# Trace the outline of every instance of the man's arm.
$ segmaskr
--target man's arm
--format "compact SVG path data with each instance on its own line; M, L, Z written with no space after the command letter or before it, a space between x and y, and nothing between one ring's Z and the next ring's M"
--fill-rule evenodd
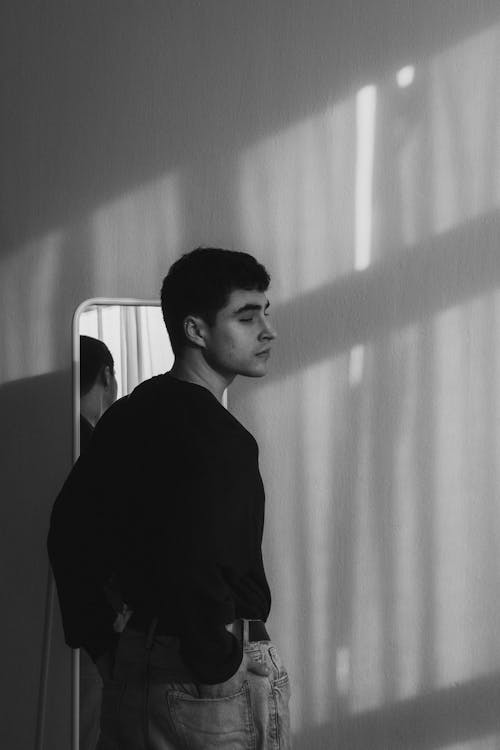
M84 647L94 660L108 649L112 648L116 639L113 629L113 624L116 614L108 602L103 590L94 577L88 560L89 546L89 531L81 516L77 499L70 491L71 484L64 486L57 500L52 513L47 545L49 557L56 584L62 617L66 643L73 648Z
M73 648L84 647L94 660L115 645L116 635L113 629L116 613L105 594L104 585L110 574L108 554L110 519L113 511L111 487L116 470L117 457L115 447L115 436L124 433L121 416L127 400L122 399L112 406L96 426L90 445L73 466L54 504L51 516L47 547L58 593L66 642Z
M240 491L241 479L238 465L232 465L226 435L220 440L217 430L205 425L199 425L194 437L192 428L183 442L179 439L176 446L180 457L177 465L182 467L174 487L169 486L176 498L175 513L167 518L176 536L173 548L178 552L171 560L170 569L178 571L179 581L176 598L180 605L180 642L181 654L199 682L209 684L224 682L235 674L243 661L243 650L241 642L226 630L226 625L242 615L236 613L232 580L237 579L250 569L253 562L254 508L251 497ZM190 466L191 457L196 457Z

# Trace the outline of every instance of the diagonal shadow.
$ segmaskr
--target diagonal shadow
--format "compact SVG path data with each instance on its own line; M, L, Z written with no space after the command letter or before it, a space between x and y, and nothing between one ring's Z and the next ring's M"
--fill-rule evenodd
M370 750L430 750L486 736L500 731L499 697L500 693L500 673L474 679L462 684L436 690L417 697L348 717L340 722L338 745L343 750L356 750L367 747L368 737Z
M0 385L0 446L0 477L8 492L0 505L0 527L2 534L0 549L0 563L2 571L10 571L3 578L0 593L0 607L5 638L11 644L22 644L22 659L18 647L5 649L0 680L0 696L23 696L24 705L30 707L29 716L38 705L38 732L42 731L46 715L70 715L71 691L56 692L54 685L69 685L69 650L51 649L50 674L45 674L52 637L62 642L59 618L52 621L46 589L49 565L45 547L50 509L71 464L72 385L70 371L58 371ZM2 723L2 748L34 747L30 738L33 729L30 719L20 723L16 712L12 711ZM52 735L46 747L68 747L63 724L58 722L52 725Z
M354 273L275 307L274 315L278 334L277 347L279 354L265 379L266 383L282 379L323 359L338 355L357 345L374 341L408 325L427 319L442 311L498 288L500 284L500 212L495 211L428 240L399 255L392 253L365 271Z
M186 0L182 3L123 4L95 2L63 4L49 0L41 6L29 0L19 0L14 4L4 4L0 26L3 32L4 105L5 117L3 167L0 183L5 216L2 252L12 252L20 243L68 223L77 222L105 202L191 163L204 163L208 152L223 158L342 99L370 81L380 79L411 59L417 64L461 39L499 21L498 0L444 3L422 0L418 3L383 0L371 4L361 0L344 3L316 0L313 13L307 3L255 1L207 4Z
M338 724L326 724L316 727L307 727L295 734L293 740L296 747L311 747L318 750L368 750L433 750L482 738L500 731L499 697L500 693L500 674L496 673L460 684L436 690L417 697L397 702L390 705L350 715L341 719Z

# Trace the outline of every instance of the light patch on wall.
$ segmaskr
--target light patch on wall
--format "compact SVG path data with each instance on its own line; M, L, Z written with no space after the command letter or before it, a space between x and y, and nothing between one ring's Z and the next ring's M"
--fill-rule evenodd
M180 176L176 172L142 186L138 189L102 206L93 214L92 221L95 240L95 247L94 251L99 259L99 276L97 280L98 287L105 295L119 296L133 294L133 286L126 274L132 260L139 255L149 264L155 263L158 268L158 296L160 290L161 278L166 272L171 261L178 253L181 247L183 232L183 216L180 189ZM151 277L151 266L144 270L147 277ZM143 284L138 288L143 295ZM165 259L164 266L161 259Z
M26 244L15 252L7 253L1 261L0 272L0 315L5 324L5 332L1 346L0 369L0 382L12 381L20 377L41 375L52 371L61 364L58 360L60 345L54 339L53 304L59 293L59 273L64 235L63 230L57 230ZM17 278L29 279L28 283L19 288L11 281Z
M351 350L349 358L349 384L353 387L359 385L361 382L363 377L364 359L364 355L365 347L362 345L358 345Z
M375 133L376 97L376 86L366 86L357 93L356 100L356 181L355 204L355 235L354 268L359 271L366 269L370 265L371 259L372 225L372 191Z
M415 76L415 66L409 65L402 68L397 72L396 77L397 83L400 88L405 88L409 86L413 83Z
M259 257L266 256L273 247L273 300L278 304L324 285L327 281L349 272L352 262L353 215L349 209L354 200L355 148L355 101L351 99L337 102L323 112L305 119L284 130L266 138L242 152L240 159L240 222L245 246Z
M310 603L308 645L308 661L315 678L309 689L314 693L309 696L311 719L318 724L328 721L331 713L331 701L329 697L334 676L324 669L325 659L329 660L334 669L334 659L329 607L332 600L332 581L331 558L332 528L327 519L332 517L332 490L334 451L332 428L333 407L336 393L336 385L330 360L310 366L301 375L301 393L300 404L303 435L303 461L302 490L308 508L302 519L305 537L314 541L310 546L308 560L310 570L308 595Z
M373 182L373 173L375 138L376 99L377 95L375 86L366 86L358 92L356 99L356 167L355 200L355 227L354 270L363 271L369 267L371 260L372 234ZM349 362L349 382L351 386L359 385L363 377L364 345L359 345L351 350Z
M349 694L351 678L350 671L350 653L348 647L343 647L336 650L336 677L337 689L340 695L346 696Z
M500 114L500 87L498 83L498 50L500 42L500 26L494 26L433 58L428 66L429 98L431 125L431 152L433 180L431 200L434 222L433 230L437 233L444 232L473 218L493 210L500 205L500 129L498 125Z
M403 391L398 398L398 429L394 441L392 465L390 470L393 475L395 501L391 520L394 528L394 554L395 566L393 571L394 603L394 623L393 636L395 645L394 674L394 684L399 698L406 698L416 694L423 680L420 647L430 637L426 628L428 608L427 580L422 570L424 561L431 558L426 546L429 535L422 521L423 504L421 484L419 480L419 463L417 458L421 454L419 424L419 410L422 386L419 367L419 344L421 340L420 325L412 325L398 333L394 340L396 357L398 351L404 351L404 371L396 381L396 391ZM429 513L427 520L432 520Z
M439 543L435 549L437 575L435 593L437 658L436 663L437 678L441 684L448 684L499 669L495 646L492 657L491 644L496 643L500 619L497 598L490 593L499 589L500 569L496 561L500 530L500 515L498 511L498 405L500 401L500 383L498 377L498 349L495 345L500 324L500 291L446 311L437 318L435 327L436 375L436 399L440 406L436 420L436 443L439 453L436 459L435 489L436 505L435 533Z

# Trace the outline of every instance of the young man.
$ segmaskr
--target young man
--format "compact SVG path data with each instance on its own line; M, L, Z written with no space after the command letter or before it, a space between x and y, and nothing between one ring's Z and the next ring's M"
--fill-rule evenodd
M59 590L67 643L86 647L105 678L99 750L165 750L179 748L251 748L265 750L289 748L289 679L264 625L270 610L270 594L263 566L261 550L264 516L264 492L258 466L258 447L253 437L221 404L224 391L238 374L256 378L266 374L272 343L276 335L269 318L268 275L264 267L248 254L216 249L198 249L174 262L162 286L162 309L176 359L171 372L148 380L108 410L96 428L90 449L75 466L54 507L49 544L55 574L62 559L80 570L85 559L87 582L79 591ZM81 617L65 620L66 601L77 599ZM93 546L76 543L74 537L82 538L81 527L92 530ZM102 478L98 487L93 478L97 470Z
M111 353L106 345L101 340L81 334L80 339L80 452L86 449L91 437L94 427L103 414L116 399L117 393L117 383L114 370L114 361Z

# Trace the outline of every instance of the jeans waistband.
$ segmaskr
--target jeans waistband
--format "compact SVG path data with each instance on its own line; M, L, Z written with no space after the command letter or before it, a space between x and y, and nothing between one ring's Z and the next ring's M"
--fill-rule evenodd
M240 640L244 644L249 642L270 641L270 637L264 623L260 620L237 619L231 623L227 624L226 628L229 632Z
M243 618L239 618L225 625L226 629L239 640L244 644L250 642L267 641L271 640L269 634L263 621ZM159 622L158 618L153 618L143 624L137 624L132 620L128 626L130 631L145 633L147 647L151 646L155 637L164 635L163 630Z

